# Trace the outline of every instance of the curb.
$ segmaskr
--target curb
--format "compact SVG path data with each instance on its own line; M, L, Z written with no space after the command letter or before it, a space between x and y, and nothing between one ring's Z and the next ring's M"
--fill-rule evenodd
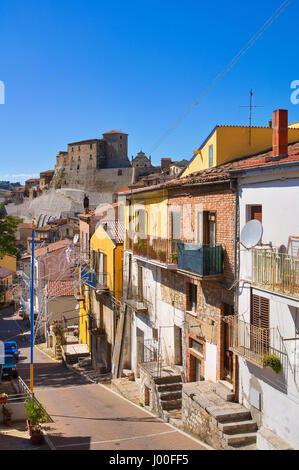
M87 380L93 384L98 384L98 381L95 381L86 375L84 373L77 370L70 365L66 363L63 364L70 370L83 377Z
M55 446L51 440L47 432L44 428L44 425L41 426L43 431L45 441L49 447L51 451L52 450L53 452L53 450L57 450Z

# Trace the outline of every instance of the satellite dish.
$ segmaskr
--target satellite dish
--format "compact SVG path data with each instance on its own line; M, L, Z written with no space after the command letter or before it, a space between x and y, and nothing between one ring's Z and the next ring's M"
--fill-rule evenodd
M78 242L79 238L79 234L75 234L75 236L73 238L73 243L75 246Z
M257 220L251 220L244 226L241 232L240 240L243 246L247 249L248 249L252 248L258 244L262 237L263 233L263 228L261 223Z

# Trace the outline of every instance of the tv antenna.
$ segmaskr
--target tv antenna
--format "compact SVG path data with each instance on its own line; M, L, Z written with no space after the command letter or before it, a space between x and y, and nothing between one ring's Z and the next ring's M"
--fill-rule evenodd
M252 131L251 133L252 125L252 109L255 108L260 108L265 106L252 105L253 99L253 92L251 88L250 91L250 102L249 106L240 106L240 108L249 108L249 145L251 145L251 137Z

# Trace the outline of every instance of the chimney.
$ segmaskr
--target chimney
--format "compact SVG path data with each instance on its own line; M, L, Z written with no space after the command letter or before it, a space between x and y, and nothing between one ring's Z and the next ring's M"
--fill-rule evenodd
M268 123L268 127L271 128L272 128L272 121L271 119Z
M277 157L280 156L287 155L288 151L288 110L278 110L273 111L273 135L272 139L273 153L273 157Z

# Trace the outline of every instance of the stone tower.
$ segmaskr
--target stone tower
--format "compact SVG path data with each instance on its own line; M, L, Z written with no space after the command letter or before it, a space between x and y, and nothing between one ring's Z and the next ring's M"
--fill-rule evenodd
M128 158L128 134L121 132L117 130L112 130L103 134L103 139L106 143L105 156L105 164L103 158L103 163L106 168L125 168L131 166L130 162Z

